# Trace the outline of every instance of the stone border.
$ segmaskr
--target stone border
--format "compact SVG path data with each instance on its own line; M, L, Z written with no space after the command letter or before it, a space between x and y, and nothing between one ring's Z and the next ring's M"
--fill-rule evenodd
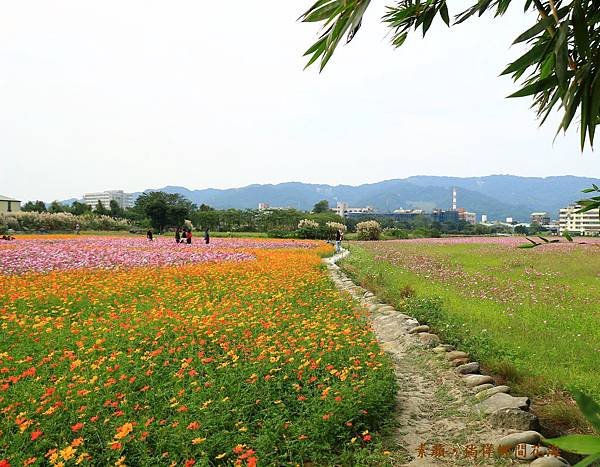
M399 320L404 334L420 346L428 349L453 365L463 384L469 387L478 403L474 404L474 410L487 416L493 427L515 430L515 432L496 440L494 444L497 452L505 454L513 453L516 459L524 461L533 461L530 465L538 467L563 467L571 465L561 457L550 456L548 448L538 445L545 438L539 433L540 425L537 416L529 412L530 399L526 397L516 397L509 395L510 387L504 385L496 386L492 376L480 374L480 363L471 361L467 353L457 350L453 346L441 343L439 336L430 332L430 327L419 323L416 319L398 311L391 305L380 301L373 293L354 283L340 268L336 263L350 254L348 250L342 248L341 252L323 260L327 267L331 278L338 288L349 293L353 298L368 308L369 313L381 312L394 313L394 317Z

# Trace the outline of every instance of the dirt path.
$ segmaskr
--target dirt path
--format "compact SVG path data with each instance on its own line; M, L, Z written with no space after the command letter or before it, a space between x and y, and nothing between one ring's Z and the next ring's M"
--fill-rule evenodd
M332 279L340 289L350 294L370 311L374 331L382 347L391 357L399 387L395 418L397 425L390 448L393 465L426 466L449 465L516 465L520 462L505 456L494 454L493 442L512 431L496 429L473 406L480 401L475 398L473 390L466 387L455 369L445 357L445 352L435 353L430 346L424 346L418 336L408 332L419 323L388 305L381 303L369 292L353 283L335 263L341 255L325 260Z

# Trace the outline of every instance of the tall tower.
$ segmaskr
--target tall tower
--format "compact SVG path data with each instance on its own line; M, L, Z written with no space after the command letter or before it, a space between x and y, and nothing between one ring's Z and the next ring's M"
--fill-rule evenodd
M452 201L452 210L456 210L457 208L457 192L456 187L453 188Z

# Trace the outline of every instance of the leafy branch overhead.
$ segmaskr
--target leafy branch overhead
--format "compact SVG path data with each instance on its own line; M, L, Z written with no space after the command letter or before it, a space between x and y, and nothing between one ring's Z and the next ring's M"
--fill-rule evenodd
M523 87L508 97L521 97L532 96L534 109L543 124L553 109L562 109L563 115L558 130L566 131L578 112L580 123L580 143L583 150L587 140L593 145L595 130L600 114L600 32L598 26L600 22L600 0L521 0L524 13L531 13L533 21L532 26L517 37L513 43L525 43L528 51L508 65L502 74L512 76L515 81L521 81ZM402 45L411 31L420 29L424 36L437 16L448 26L461 23L474 16L479 16L489 11L497 17L503 15L513 0L480 0L471 7L451 17L446 0L398 0L388 7L382 21L392 29L392 43L396 48ZM318 39L304 54L309 57L307 67L319 61L321 71L330 60L340 41L350 42L359 30L370 0L318 0L301 17L301 21L323 23L323 30Z

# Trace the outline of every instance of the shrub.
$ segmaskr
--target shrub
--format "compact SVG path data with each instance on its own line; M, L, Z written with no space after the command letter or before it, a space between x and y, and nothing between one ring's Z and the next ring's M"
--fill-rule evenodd
M384 233L389 236L394 238L401 239L408 239L409 237L408 233L407 231L403 229L394 228L390 228L388 229L384 229Z
M70 213L24 212L16 212L14 213L4 213L0 219L0 225L4 225L17 231L67 231L74 230L77 223L82 230L108 230L112 231L121 230L127 230L131 227L125 219L115 219L109 216L100 216L89 214L77 216Z
M345 233L347 229L346 225L343 224L338 222L333 222L329 221L331 222L326 222L325 226L326 226L327 233L329 237L333 237L337 231L341 231L343 235Z
M356 226L359 241L360 240L379 240L382 231L381 226L377 221L370 220L372 221L359 222Z
M315 239L320 238L321 235L319 223L308 219L304 219L299 222L298 227L298 237L306 239Z

